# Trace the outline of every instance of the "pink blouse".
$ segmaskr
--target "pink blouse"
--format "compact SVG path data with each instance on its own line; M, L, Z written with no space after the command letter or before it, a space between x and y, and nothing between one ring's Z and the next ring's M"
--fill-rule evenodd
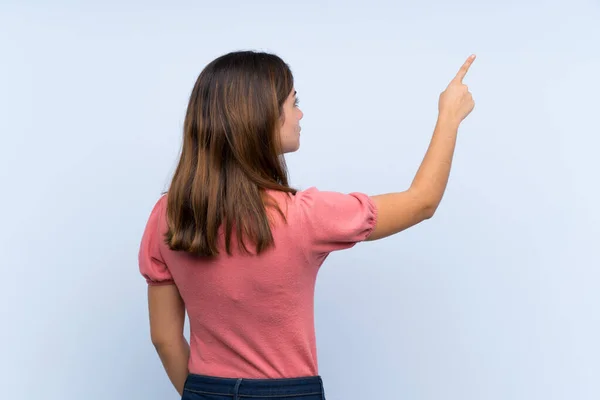
M372 199L362 193L346 194L322 191L312 187L292 195L274 191L268 192L275 198L288 219L287 225L279 218L272 228L275 246L259 256L242 254L237 248L235 230L232 234L232 256L228 256L224 249L224 235L220 236L219 249L223 249L219 256L210 260L199 259L183 252L171 251L163 241L163 234L167 229L165 221L166 195L161 197L152 210L142 238L139 254L139 270L149 285L175 284L184 300L190 324L190 349L189 372L217 377L250 378L287 378L318 375L317 355L314 322L314 290L318 270L330 252L350 248L367 238L376 225L377 211ZM247 242L246 247L253 252L252 244Z

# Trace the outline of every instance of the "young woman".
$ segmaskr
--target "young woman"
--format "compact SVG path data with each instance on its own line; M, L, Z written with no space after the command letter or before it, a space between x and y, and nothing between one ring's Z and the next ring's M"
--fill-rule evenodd
M410 187L405 191L371 196L358 192L347 194L319 190L314 187L300 191L289 186L284 154L299 150L302 112L299 108L292 73L284 61L272 54L248 51L229 53L214 60L201 72L191 94L184 125L183 145L179 163L167 193L159 198L151 213L144 232L139 253L139 269L148 284L149 315L152 341L171 381L183 399L316 400L325 398L323 384L318 372L313 315L313 297L317 272L330 252L353 247L357 242L380 239L397 233L433 216L446 188L459 125L475 106L463 79L475 57L470 56L440 97L438 119L428 151ZM184 337L184 316L187 311L190 324L190 344Z

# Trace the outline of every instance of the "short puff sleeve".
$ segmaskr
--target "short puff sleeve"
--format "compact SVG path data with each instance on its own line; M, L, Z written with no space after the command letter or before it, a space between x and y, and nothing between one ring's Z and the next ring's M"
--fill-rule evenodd
M363 193L355 192L349 194L327 191L320 191L316 187L312 187L296 194L304 237L313 254L325 255L333 251L347 249L353 247L356 243L367 239L376 226L377 220L377 210L374 202L369 196Z
M174 283L172 276L160 252L160 245L163 236L160 231L161 222L165 212L166 200L166 196L162 196L158 201L151 212L144 231L140 245L138 259L140 272L149 285L165 285Z

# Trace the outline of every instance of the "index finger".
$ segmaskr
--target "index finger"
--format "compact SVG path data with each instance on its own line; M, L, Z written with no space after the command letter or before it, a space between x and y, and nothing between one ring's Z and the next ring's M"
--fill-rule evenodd
M455 80L462 83L463 80L466 75L476 56L474 54L470 56L462 66L454 79Z

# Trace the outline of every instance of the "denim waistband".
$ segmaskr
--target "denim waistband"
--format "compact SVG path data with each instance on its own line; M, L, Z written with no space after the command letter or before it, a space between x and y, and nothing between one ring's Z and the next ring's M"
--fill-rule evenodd
M185 384L185 389L194 392L208 394L227 395L236 397L270 397L315 395L324 393L323 383L320 376L314 376L293 378L273 379L226 378L209 376L194 374L189 374Z

